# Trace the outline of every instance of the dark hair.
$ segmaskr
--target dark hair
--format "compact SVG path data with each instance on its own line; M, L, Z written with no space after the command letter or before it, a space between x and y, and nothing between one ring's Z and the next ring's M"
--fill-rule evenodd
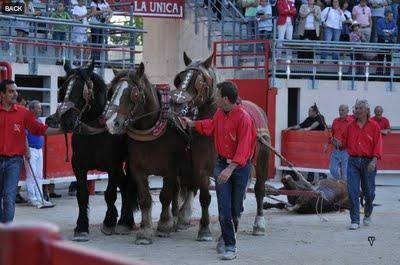
M310 108L315 112L318 114L320 114L319 110L315 102L314 105L313 104Z
M20 94L18 94L17 99L17 103L20 103L24 100L26 99Z
M221 96L222 97L228 97L229 100L232 104L236 103L238 97L238 93L237 88L234 83L233 83L230 81L225 81L217 84L217 88L220 90Z
M0 84L0 92L5 94L6 93L6 89L7 85L11 85L16 83L14 81L10 79L5 79L7 80L3 80Z

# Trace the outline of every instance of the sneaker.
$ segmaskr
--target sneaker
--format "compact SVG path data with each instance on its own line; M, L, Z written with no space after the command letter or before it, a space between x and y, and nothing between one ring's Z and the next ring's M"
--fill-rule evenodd
M236 258L237 257L236 255L236 251L225 251L221 258L223 260L232 260Z
M217 243L216 248L217 253L219 254L223 254L225 251L225 243L222 237L223 236L220 236Z
M42 206L41 202L35 200L32 200L28 201L28 204L33 207L40 208Z
M363 225L366 226L370 226L371 224L371 217L364 217L363 221Z
M355 223L352 223L349 228L349 230L355 230L359 229L360 225L359 227L359 224Z

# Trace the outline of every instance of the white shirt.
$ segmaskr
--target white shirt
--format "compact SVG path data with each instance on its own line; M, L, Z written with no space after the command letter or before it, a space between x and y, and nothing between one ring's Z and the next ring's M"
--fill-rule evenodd
M306 18L305 25L305 29L308 30L315 30L314 18L314 14L312 13L310 13ZM310 9L308 6L308 11L310 11Z
M321 16L321 21L328 27L339 30L340 29L342 28L342 24L345 20L345 17L341 9L334 9L331 7L327 7L322 11Z
M109 8L110 7L108 3L106 1L98 3L95 3L93 0L90 5L91 8L95 7L97 9L104 10ZM93 16L91 19L91 22L100 23L102 22L98 20L98 17L101 17L106 18L108 14L104 13L97 16Z

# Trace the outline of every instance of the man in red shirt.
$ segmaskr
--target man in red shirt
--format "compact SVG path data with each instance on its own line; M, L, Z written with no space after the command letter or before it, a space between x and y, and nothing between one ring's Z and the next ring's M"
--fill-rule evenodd
M347 150L339 146L337 139L342 135L344 131L347 127L354 119L348 116L349 108L347 105L339 105L339 117L335 119L332 124L332 137L331 142L334 148L331 156L330 167L330 172L334 178L341 180L346 180L348 160L349 156Z
M365 216L363 220L364 225L367 226L371 224L371 216L373 208L373 201L375 197L375 179L377 171L377 160L381 158L382 152L382 138L379 127L376 122L370 120L370 109L367 100L360 100L356 102L355 111L356 120L350 123L346 130L343 133L341 139L337 141L340 146L347 149L350 156L348 162L347 179L347 183L350 206L351 230L355 230L359 228L360 219L359 208L359 200L360 180L361 182L361 187L365 197L365 205L364 210Z
M220 223L222 236L217 246L218 253L223 253L222 259L229 260L236 258L236 246L235 229L237 232L238 221L243 208L243 201L251 170L250 160L254 152L257 136L255 126L251 117L240 105L236 104L238 96L237 87L231 82L222 82L217 85L219 90L217 99L218 109L214 115L213 119L195 121L185 118L186 122L189 127L194 127L201 134L214 137L214 143L218 158L215 165L213 176L216 182L216 188Z
M16 104L18 95L14 81L10 80L5 80L0 83L0 96L1 100L0 107L0 195L0 222L5 223L13 221L15 210L15 200L20 172L23 162L23 157L26 153L26 139L25 128L34 135L55 134L63 133L60 129L48 128L44 125L36 121L35 116L26 108Z
M387 135L391 132L389 120L386 118L382 116L383 112L383 108L379 105L375 107L374 112L375 116L371 118L377 122L381 130L382 135Z

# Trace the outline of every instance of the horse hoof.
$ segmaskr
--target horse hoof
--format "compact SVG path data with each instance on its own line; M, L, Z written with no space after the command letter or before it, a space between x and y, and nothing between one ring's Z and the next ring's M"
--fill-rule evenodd
M142 239L137 239L135 242L136 245L148 245L152 244L152 240L151 239L141 238Z
M201 236L199 235L196 240L200 242L208 242L213 241L213 240L212 236Z
M253 227L253 232L252 234L256 236L261 236L265 235L265 231L266 223L264 216L256 216L255 219Z
M178 224L176 226L176 231L182 230L186 230L190 228L191 224L189 223L182 223L178 222Z
M252 235L257 236L264 236L265 234L265 228L253 227L253 231Z
M109 227L108 227L103 224L101 228L101 232L106 235L111 235L115 233L116 228L115 226Z
M157 231L156 234L158 237L164 238L168 238L170 237L170 233L168 232L161 231Z
M85 242L89 241L89 233L87 232L75 232L74 234L74 238L73 236L72 241L81 242Z
M206 242L212 241L213 240L212 235L208 227L203 229L202 229L198 232L197 241Z
M132 229L127 226L121 225L117 225L115 229L115 234L122 235L127 235L131 234L132 230Z

